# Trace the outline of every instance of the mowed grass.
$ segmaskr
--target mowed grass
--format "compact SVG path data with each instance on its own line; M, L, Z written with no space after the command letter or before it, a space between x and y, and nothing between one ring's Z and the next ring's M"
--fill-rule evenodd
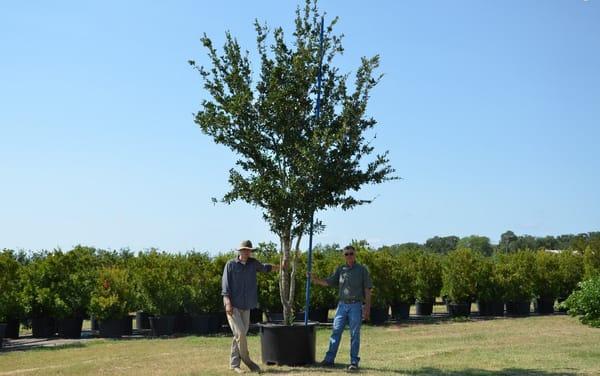
M393 325L382 327L362 326L361 373L377 375L539 375L600 375L600 330L581 325L576 319L566 316L533 317L458 322L450 321L425 324ZM59 348L6 352L0 353L0 375L233 375L227 366L231 337L199 337L191 336L170 339L105 340L101 339L89 341L81 345ZM263 366L263 374L325 375L346 374L345 367L349 361L349 334L346 330L343 337L335 368ZM321 360L327 347L330 328L320 328L317 334L317 360ZM254 335L249 338L250 353L256 361L260 361L260 338Z

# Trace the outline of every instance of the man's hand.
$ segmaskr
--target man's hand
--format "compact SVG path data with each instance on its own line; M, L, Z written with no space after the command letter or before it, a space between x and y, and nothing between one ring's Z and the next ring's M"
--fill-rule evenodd
M233 308L231 304L232 303L226 303L225 306L225 311L227 315L232 316L233 314Z
M370 307L366 305L363 305L362 310L362 316L365 321L368 321L370 318Z

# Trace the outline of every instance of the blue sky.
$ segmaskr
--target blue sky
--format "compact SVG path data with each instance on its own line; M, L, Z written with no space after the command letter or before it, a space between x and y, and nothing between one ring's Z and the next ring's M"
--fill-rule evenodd
M205 32L220 47L227 29L254 55L255 49L254 18L291 31L296 1L174 1L170 2L114 1L1 2L0 12L0 248L67 249L79 243L104 248L141 250L151 247L172 251L227 251L247 237L255 242L276 240L262 220L261 211L243 203L214 206L209 199L227 192L227 176L235 156L203 135L192 120L205 94L199 75L188 66L187 59L208 63L198 38ZM376 149L390 151L391 163L403 180L363 189L361 197L377 197L374 203L351 211L331 210L318 215L328 227L314 242L346 244L353 239L365 239L375 246L412 241L423 242L434 235L485 235L495 243L508 228L519 234L552 235L600 230L600 150L600 2L595 0L511 1L377 1L366 7L364 1L322 1L320 7L330 17L340 16L337 31L345 34L345 54L337 62L344 71L353 72L361 57L380 53L384 78L372 95L369 111L378 121Z

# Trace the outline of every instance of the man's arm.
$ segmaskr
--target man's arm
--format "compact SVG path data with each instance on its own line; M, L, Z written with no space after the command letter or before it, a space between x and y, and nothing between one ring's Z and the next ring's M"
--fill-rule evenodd
M223 274L222 277L222 290L223 302L225 309L225 310L228 315L232 315L233 313L233 309L229 295L230 294L229 277L228 269L229 263L227 263L224 268Z
M307 273L307 279L308 277L310 281L315 284L327 287L329 286L329 283L324 279L322 279L312 275L312 273Z
M363 307L363 319L368 321L370 317L371 299L371 288L365 288L364 291L365 301Z

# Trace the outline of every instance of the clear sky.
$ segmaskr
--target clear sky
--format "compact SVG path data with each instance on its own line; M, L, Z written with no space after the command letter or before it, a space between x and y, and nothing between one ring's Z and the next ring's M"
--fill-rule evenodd
M198 74L188 66L187 59L208 63L199 39L204 32L220 47L228 29L251 54L255 52L254 18L291 31L295 1L4 1L0 5L0 247L20 249L67 249L79 243L104 248L141 250L151 247L172 251L201 250L213 253L234 248L242 240L277 241L262 219L260 210L243 203L213 205L210 200L228 191L227 177L235 156L203 135L192 119L205 95ZM361 56L381 55L381 70L386 76L373 93L368 112L379 121L376 143L378 151L389 150L392 165L403 179L362 190L361 197L377 197L373 204L350 211L333 210L317 215L329 227L315 238L315 243L347 243L353 239L366 239L374 246L412 241L423 242L434 235L484 235L497 242L501 233L509 229L518 234L553 235L600 230L600 0L432 1L345 1L321 1L328 18L341 17L336 30L345 34L345 55L337 61L344 71L353 73Z

